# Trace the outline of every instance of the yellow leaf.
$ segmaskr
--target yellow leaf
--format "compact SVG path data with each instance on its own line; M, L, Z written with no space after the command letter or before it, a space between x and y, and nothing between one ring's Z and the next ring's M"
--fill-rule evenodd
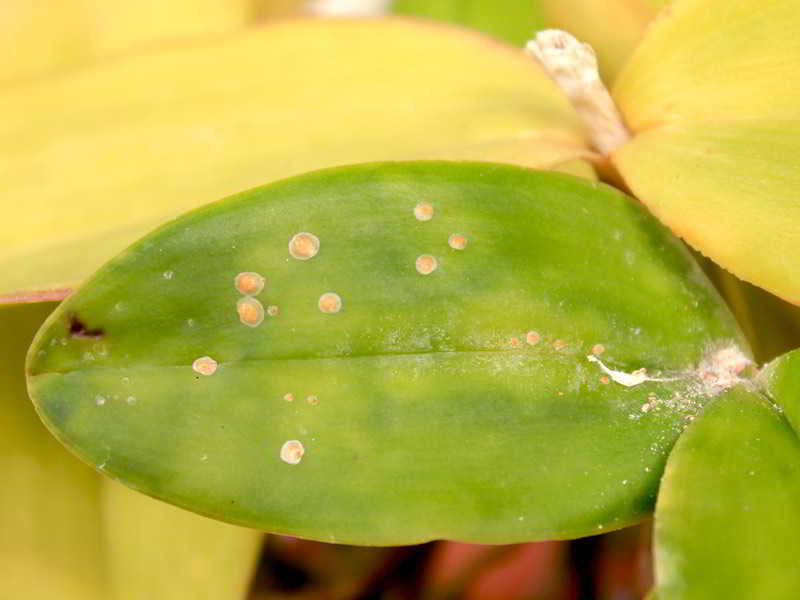
M569 174L586 179L596 181L599 179L593 163L582 159L577 159L563 162L551 166L550 170Z
M50 0L4 0L0 5L0 55L3 59L0 63L0 84L20 78L28 77L78 63L89 58L91 52L85 15L76 2L54 2Z
M0 64L0 84L76 66L107 55L124 51L156 41L172 40L182 37L233 30L253 21L259 12L266 12L264 6L288 10L287 0L12 0L3 0L0 4L0 54L4 57Z
M627 184L658 218L693 246L743 279L758 285L790 302L800 304L800 271L796 266L800 250L800 206L797 195L800 179L797 157L800 150L800 120L760 120L676 122L638 135L611 157Z
M744 282L707 259L700 261L706 273L723 296L748 340L757 364L764 364L800 346L800 307L788 303L760 288Z
M0 294L69 288L148 229L189 208L268 181L322 167L375 160L438 158L511 161L521 165L544 167L588 157L581 126L566 99L535 63L519 51L459 29L402 20L310 20L284 21L224 38L111 62L64 77L13 89L0 98L0 201L5 219L0 234Z
M107 537L110 541L107 553L110 595L115 600L140 600L144 598L163 600L236 600L246 598L255 565L264 537L262 532L215 521L145 496L109 479L103 478L104 522Z
M662 220L686 241L738 277L759 286L792 303L800 303L800 280L796 258L800 252L800 208L796 193L800 179L797 157L800 152L800 79L797 72L800 61L800 8L795 0L677 0L662 11L616 81L614 97L635 138L610 156L628 187Z
M796 118L800 101L800 78L797 73L800 62L800 5L794 0L677 0L659 14L616 82L614 96L629 126L636 132L675 120L765 118Z
M99 600L104 597L105 581L104 538L102 527L97 516L101 506L101 481L97 474L70 454L43 426L27 396L24 372L25 354L36 330L54 306L43 304L35 306L0 307L0 442L0 470L3 474L3 484L0 490L0 598L35 600Z

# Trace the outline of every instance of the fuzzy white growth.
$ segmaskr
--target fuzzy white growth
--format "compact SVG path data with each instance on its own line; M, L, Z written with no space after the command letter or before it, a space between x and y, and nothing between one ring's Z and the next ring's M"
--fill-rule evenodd
M391 4L391 0L313 0L308 3L307 8L310 13L320 16L335 17L340 16L359 17L378 16L386 14Z
M745 380L740 376L747 367L754 363L744 355L737 346L727 346L714 351L701 362L697 370L697 375L701 381L706 394L713 396L734 386Z
M566 32L554 29L539 31L535 40L528 41L525 50L539 61L547 73L566 94L589 130L591 140L596 149L604 155L609 154L630 139L630 134L606 87L600 79L596 56L590 45L581 42Z

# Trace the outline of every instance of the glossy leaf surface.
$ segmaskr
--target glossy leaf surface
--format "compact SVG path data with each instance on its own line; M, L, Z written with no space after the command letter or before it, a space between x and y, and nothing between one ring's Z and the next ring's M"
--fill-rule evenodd
M692 369L713 346L742 343L728 311L682 246L632 200L605 186L564 175L486 164L421 162L358 166L318 172L248 192L188 215L150 235L113 261L64 303L42 329L30 352L30 389L43 419L57 436L92 465L102 462L107 473L148 493L216 517L297 536L362 544L399 544L443 537L494 543L582 535L635 522L651 508L665 454L689 417L706 400ZM625 387L609 380L586 356L594 350L616 369L662 372L667 380ZM263 275L267 283L256 299L265 310L262 323L254 299L243 299L233 284L238 273ZM293 259L286 246L297 232L312 232L319 240L319 254L308 260ZM280 460L282 445L296 439L306 451L297 465ZM317 305L328 291L341 297L340 312L323 313ZM430 204L434 218L417 220L415 206ZM447 244L453 234L465 235L467 246L459 251ZM242 300L254 309L242 313L246 326L236 311Z
M800 587L800 564L796 550L796 541L800 535L800 442L795 431L775 407L757 393L738 387L716 401L682 435L669 458L656 507L655 536L656 577L659 600L724 598L732 600L757 598L772 599L793 598Z
M0 98L0 205L8 218L0 229L0 301L5 294L71 287L136 238L181 211L281 177L321 167L376 160L423 158L493 160L546 168L586 156L580 124L558 89L523 52L456 28L398 20L299 20L261 27L236 35L120 60L62 78L9 91Z

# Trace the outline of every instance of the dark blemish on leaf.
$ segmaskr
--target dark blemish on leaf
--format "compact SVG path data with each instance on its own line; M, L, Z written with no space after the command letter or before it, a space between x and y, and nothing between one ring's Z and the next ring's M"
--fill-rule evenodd
M71 337L82 339L97 339L102 338L106 335L102 328L90 329L74 314L69 314L69 333Z

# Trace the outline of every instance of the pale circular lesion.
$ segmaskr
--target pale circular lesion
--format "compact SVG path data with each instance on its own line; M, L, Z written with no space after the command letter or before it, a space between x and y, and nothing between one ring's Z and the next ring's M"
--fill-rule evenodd
M264 288L266 279L263 276L255 272L242 272L237 275L236 276L234 281L235 287L241 294L253 296L259 294Z
M291 239L288 246L289 254L294 258L300 260L309 260L318 254L320 247L320 241L318 237L311 233L307 232L301 232L294 235Z
M262 304L256 299L248 296L240 299L237 303L237 312L241 323L250 327L256 327L262 323L264 318L264 310Z
M293 465L300 463L305 453L304 445L298 440L287 440L282 446L280 450L280 458L288 464Z
M318 301L318 307L321 312L328 314L334 314L339 312L342 307L342 298L337 294L332 292L328 292L321 295Z
M205 376L210 376L214 374L218 367L218 363L212 358L208 356L203 356L194 360L192 366L193 370L198 373Z
M417 258L415 264L416 270L421 274L426 275L430 274L436 270L438 266L438 261L434 256L426 254L427 255L422 255Z
M434 215L435 211L434 207L429 203L425 202L421 202L415 206L414 211L415 218L420 221L428 221L432 219Z
M455 233L448 237L448 245L452 248L456 250L461 250L465 249L468 243L468 240L465 235Z

